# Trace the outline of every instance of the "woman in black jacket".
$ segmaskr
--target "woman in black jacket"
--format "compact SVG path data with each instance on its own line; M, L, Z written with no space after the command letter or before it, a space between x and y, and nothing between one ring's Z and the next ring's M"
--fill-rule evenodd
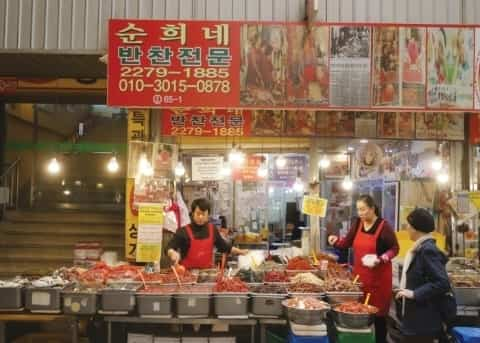
M442 319L440 314L439 307L441 300L450 289L448 277L445 267L447 260L446 256L438 249L431 234L434 230L434 220L432 216L426 209L417 208L411 212L407 218L408 225L407 230L411 240L415 242L413 246L408 252L405 258L400 288L395 297L401 301L398 307L401 320L401 329L404 336L404 342L413 343L417 342L426 343L436 342L442 335L443 329Z

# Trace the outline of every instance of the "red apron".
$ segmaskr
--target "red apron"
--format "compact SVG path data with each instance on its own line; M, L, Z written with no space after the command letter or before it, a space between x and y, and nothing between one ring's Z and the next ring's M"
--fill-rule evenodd
M214 228L213 224L209 223L208 226L208 237L204 239L195 239L190 225L186 225L186 231L190 240L190 247L186 257L180 263L187 269L203 269L212 268L212 257L214 242Z
M392 294L392 265L390 261L386 263L382 262L372 269L362 265L362 257L368 254L377 254L377 241L384 227L385 220L382 220L374 235L362 232L363 224L361 220L353 243L354 255L354 266L353 271L355 275L359 275L360 281L362 282L364 295L371 293L369 304L375 306L380 309L377 316L386 316L389 311Z

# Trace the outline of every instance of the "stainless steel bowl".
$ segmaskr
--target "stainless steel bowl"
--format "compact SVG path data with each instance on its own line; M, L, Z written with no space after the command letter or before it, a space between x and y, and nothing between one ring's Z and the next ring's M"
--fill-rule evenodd
M321 324L326 320L327 314L330 309L330 307L323 309L319 310L315 310L299 309L290 307L286 305L286 299L282 303L283 306L287 315L288 320L294 323L302 325L317 325Z
M332 310L335 323L339 326L345 328L356 329L360 329L369 328L374 322L375 318L375 314L355 314L336 311L335 309Z
M364 293L360 292L327 292L326 295L328 304L335 305L346 302L359 301L360 301Z

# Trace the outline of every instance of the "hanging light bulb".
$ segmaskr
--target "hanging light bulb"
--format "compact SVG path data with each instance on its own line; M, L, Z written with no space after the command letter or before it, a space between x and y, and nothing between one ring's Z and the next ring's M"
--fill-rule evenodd
M230 151L228 159L230 163L236 166L242 165L243 164L245 160L245 156L243 152L235 147L236 146L233 146L231 151Z
M264 164L266 163L262 163L257 170L257 176L262 179L267 177L268 173L268 170L266 165Z
M319 162L319 167L322 169L326 169L330 167L331 163L331 162L327 157L325 154Z
M182 161L179 161L175 167L175 169L174 171L176 176L178 177L182 177L185 173L185 168Z
M297 177L293 185L293 190L297 192L298 193L302 193L304 190L304 184L300 177Z
M107 170L111 173L116 173L119 169L119 165L117 160L115 156L112 156L109 161L107 165Z
M436 178L438 183L442 184L446 184L449 180L449 176L447 172L443 171L441 171L437 176Z
M230 176L232 172L230 164L228 162L224 161L222 167L220 171L220 173L223 178L229 177Z
M367 144L369 142L368 139L361 139L360 142L362 144Z
M352 146L348 146L347 149L348 152L352 152L356 149Z
M55 175L59 173L61 169L61 165L60 164L57 160L56 158L52 158L49 163L47 167L48 172L53 175Z
M442 168L443 164L441 158L437 157L435 157L432 161L431 166L434 171L440 171Z
M140 174L140 176L152 176L153 174L153 168L150 162L149 162L145 153L143 153L140 158L138 166L138 174Z
M280 155L276 160L276 164L277 168L281 169L286 167L287 162L286 158L282 155Z
M349 176L346 176L343 181L342 183L342 187L343 189L348 191L352 189L353 187L353 183Z

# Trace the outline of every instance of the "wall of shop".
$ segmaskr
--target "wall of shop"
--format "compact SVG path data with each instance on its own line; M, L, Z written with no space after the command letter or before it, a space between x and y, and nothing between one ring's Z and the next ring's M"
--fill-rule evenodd
M105 50L107 46L107 19L112 18L180 19L217 20L302 21L305 16L305 0L21 0L0 0L0 48L16 50L20 49L74 52L78 53L83 52ZM474 24L480 22L480 2L475 0L318 0L317 21L342 22L393 22L455 24Z

